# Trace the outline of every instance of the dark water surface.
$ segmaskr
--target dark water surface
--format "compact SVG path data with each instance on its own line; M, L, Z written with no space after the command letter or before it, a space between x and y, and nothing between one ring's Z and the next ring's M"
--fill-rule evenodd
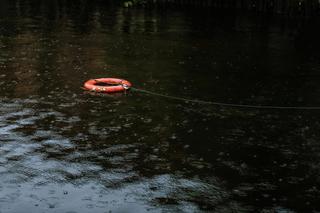
M48 212L272 212L320 212L320 111L268 110L237 109L188 103L166 99L133 91L123 94L108 96L96 96L86 93L81 89L83 82L90 78L109 77L120 77L131 81L135 87L165 94L204 100L250 104L277 105L320 106L320 68L319 33L315 30L318 25L316 21L287 20L283 18L238 14L226 14L207 10L185 9L125 9L104 1L0 1L0 213Z

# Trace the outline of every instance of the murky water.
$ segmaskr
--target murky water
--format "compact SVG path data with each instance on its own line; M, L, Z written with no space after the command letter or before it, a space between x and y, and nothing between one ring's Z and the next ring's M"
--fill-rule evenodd
M10 1L0 1L0 209L0 213L45 212L256 212L315 212L320 210L319 200L320 194L320 111L268 110L237 109L180 102L133 91L123 94L108 96L96 96L85 92L81 89L83 82L90 78L109 77L120 77L131 81L135 87L165 94L203 100L249 104L313 106L320 106L320 73L319 33L312 28L318 24L314 21L293 21L270 17L185 9L124 9L110 2L86 1Z

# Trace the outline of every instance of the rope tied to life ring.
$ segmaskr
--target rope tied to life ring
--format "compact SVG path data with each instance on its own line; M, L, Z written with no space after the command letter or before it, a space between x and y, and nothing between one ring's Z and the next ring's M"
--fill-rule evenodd
M234 103L217 102L213 101L207 101L195 99L191 99L180 97L168 95L150 91L132 87L132 84L128 81L123 79L113 78L100 78L96 79L90 79L84 83L84 89L90 91L90 92L107 93L125 92L130 89L134 91L140 92L146 94L174 100L187 102L192 103L208 105L213 105L223 107L240 108L257 109L290 110L320 110L320 106L286 106L264 105L238 104ZM104 85L98 85L102 83Z

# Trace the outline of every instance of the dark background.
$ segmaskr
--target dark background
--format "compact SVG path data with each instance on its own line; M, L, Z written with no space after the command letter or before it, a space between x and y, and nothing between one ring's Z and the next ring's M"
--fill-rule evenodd
M123 7L123 2L106 1L0 1L0 180L0 212L109 212L151 212L316 212L320 210L319 197L320 148L319 143L319 110L272 110L220 107L173 100L147 94L132 90L125 94L107 95L90 94L81 89L83 82L91 78L108 77L117 77L126 79L133 83L133 87L184 98L228 103L282 106L320 106L319 20L316 6L307 12L297 9L293 12L280 14L270 9L265 11L252 8L252 3L248 2L247 9L236 7L165 3L137 5L127 8Z

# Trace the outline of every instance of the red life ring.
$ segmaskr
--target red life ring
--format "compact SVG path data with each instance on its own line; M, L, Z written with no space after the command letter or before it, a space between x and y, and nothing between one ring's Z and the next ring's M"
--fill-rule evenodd
M84 84L84 88L87 90L95 92L109 93L122 92L130 88L131 87L131 83L127 81L122 79L112 78L100 78L98 79L91 79L85 82Z

